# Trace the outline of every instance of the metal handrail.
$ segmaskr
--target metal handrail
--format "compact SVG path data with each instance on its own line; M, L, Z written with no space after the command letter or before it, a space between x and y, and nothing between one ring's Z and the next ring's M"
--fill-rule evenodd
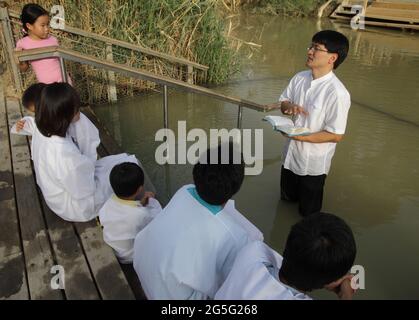
M110 71L121 73L129 77L150 81L164 86L164 111L166 115L164 121L164 127L168 128L167 109L167 87L170 87L211 97L219 100L237 105L239 107L238 112L237 127L241 129L242 117L242 109L243 107L255 110L261 112L269 111L269 107L246 100L221 94L207 88L187 83L164 76L158 75L139 69L133 67L112 62L85 55L75 51L54 46L37 49L19 51L13 52L17 61L20 62L56 57L60 60L62 75L65 82L67 75L64 62L66 60L85 64Z

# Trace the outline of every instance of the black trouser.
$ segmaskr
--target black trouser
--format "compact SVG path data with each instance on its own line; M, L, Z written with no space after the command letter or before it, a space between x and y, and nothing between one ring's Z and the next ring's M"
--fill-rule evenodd
M306 216L310 214L320 212L322 207L323 193L323 189L326 177L326 174L315 176L305 175L307 176L300 176L287 169L282 166L281 171L281 200L296 202L299 202L299 211L301 215Z

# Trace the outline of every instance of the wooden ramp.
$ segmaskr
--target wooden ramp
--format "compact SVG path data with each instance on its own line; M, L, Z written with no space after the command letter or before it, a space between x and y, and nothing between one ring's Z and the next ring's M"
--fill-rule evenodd
M48 208L36 184L30 156L30 150L27 137L9 134L11 126L22 116L20 104L17 98L5 97L3 87L3 80L0 76L0 243L0 299L47 299L54 300L69 299L73 300L90 299L144 299L144 294L131 266L121 267L111 248L104 243L101 226L95 220L85 223L72 223L62 220ZM54 275L50 269L57 265L63 266L65 273L65 289L52 289L51 282ZM102 156L108 154L108 149L116 150L110 138L102 136L107 133L100 129L101 139L109 144L101 143L100 150Z
M419 30L419 3L396 2L374 1L370 1L365 10L365 25L393 28L411 29L414 30ZM351 12L354 5L359 5L363 6L366 2L362 1L343 1L331 15L329 18L346 21L350 21L355 16L355 12Z

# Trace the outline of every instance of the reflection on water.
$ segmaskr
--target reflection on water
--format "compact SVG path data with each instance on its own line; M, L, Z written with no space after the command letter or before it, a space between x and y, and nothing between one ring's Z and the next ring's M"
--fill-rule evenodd
M325 20L320 23L310 20L296 20L258 16L246 17L242 16L237 34L243 39L262 44L262 49L245 64L241 73L229 84L213 90L262 103L274 102L292 76L304 68L307 44L311 41L312 34L321 29L330 28L338 29L350 38L351 48L347 61L336 71L352 95L352 102L345 139L338 146L325 187L324 211L335 213L344 218L353 228L358 246L357 264L364 265L366 273L366 288L357 295L358 299L379 298L419 298L419 189L419 78L419 36L397 31L356 32ZM113 106L97 106L95 111L126 151L136 154L141 159L154 183L161 199L165 201L182 185L192 181L191 165L157 166L154 157L154 151L160 143L154 141L155 132L163 125L162 97L157 93L130 99L126 99ZM262 175L246 177L243 187L235 198L238 208L264 232L267 243L281 253L291 225L299 220L296 206L279 201L280 155L285 138L272 130L266 122L261 121L263 114L250 110L244 110L243 128L262 128L264 132L264 169ZM177 128L177 120L187 120L187 129L202 128L208 132L210 128L232 128L236 125L237 107L208 98L171 90L169 101L169 127ZM320 291L312 295L317 298L335 298L331 293Z

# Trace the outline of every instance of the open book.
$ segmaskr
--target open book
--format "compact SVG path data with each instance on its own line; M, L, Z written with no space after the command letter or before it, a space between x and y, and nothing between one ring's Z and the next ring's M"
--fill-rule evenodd
M289 136L307 135L311 133L309 129L304 127L296 127L291 119L286 117L278 116L266 116L262 119L266 121L267 121L272 125L274 130L282 132Z

